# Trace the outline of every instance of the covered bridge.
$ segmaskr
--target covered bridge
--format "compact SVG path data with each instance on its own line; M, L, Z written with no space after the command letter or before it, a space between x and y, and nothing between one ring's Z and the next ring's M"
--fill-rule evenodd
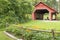
M36 5L35 4L35 8L32 14L32 19L35 20L43 20L44 17L43 17L45 13L49 13L49 17L48 18L49 20L53 20L53 15L55 15L55 20L57 17L57 11L53 9L45 4L41 2L39 3Z

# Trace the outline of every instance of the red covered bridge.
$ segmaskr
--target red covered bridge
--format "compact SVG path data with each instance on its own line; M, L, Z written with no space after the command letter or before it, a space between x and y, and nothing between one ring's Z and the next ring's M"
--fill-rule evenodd
M55 15L55 20L57 16L57 11L51 8L45 4L41 2L39 3L36 5L35 4L35 8L32 14L32 19L35 20L43 20L43 17L45 13L49 13L49 17L48 18L49 20L53 20L53 15ZM38 16L38 17L37 18L37 16Z

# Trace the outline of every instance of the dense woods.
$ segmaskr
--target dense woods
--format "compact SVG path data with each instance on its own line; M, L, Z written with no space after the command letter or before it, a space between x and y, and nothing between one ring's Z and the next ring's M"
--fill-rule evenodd
M34 4L35 6L38 2L42 2L41 1L45 3L51 7L55 8L59 13L60 11L59 7L60 9L60 5L59 1L53 0L0 0L0 27L3 26L3 27L7 25L5 24L9 24L14 23L15 24L16 23L20 23L30 20L29 17L32 12L33 8L34 10Z

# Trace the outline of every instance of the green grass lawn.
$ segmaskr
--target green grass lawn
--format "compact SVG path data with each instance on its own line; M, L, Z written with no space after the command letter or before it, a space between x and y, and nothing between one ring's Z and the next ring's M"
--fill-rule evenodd
M34 20L36 21L31 21L20 25L25 26L26 26L30 28L34 28L35 27L41 29L49 30L52 29L56 30L60 30L60 21L54 22L47 22L39 20Z
M57 22L47 22L39 20L35 20L22 24L18 24L19 26L23 25L21 26L26 26L30 28L36 28L34 27L41 29L49 30L52 29L56 30L60 30L60 20L59 22L60 19L60 14L58 14L57 17L57 19L59 19ZM49 14L47 14L45 15L44 16L45 20L48 15Z
M0 40L14 40L12 39L6 35L5 35L3 31L0 31Z

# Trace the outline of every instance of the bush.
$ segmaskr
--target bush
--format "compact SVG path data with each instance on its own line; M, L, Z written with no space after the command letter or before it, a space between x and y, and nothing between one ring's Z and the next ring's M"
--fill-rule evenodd
M52 38L51 34L49 33L41 32L33 31L26 29L25 29L18 27L15 26L13 27L6 28L8 29L6 31L13 34L17 37L19 38L23 38L25 40L51 40Z

